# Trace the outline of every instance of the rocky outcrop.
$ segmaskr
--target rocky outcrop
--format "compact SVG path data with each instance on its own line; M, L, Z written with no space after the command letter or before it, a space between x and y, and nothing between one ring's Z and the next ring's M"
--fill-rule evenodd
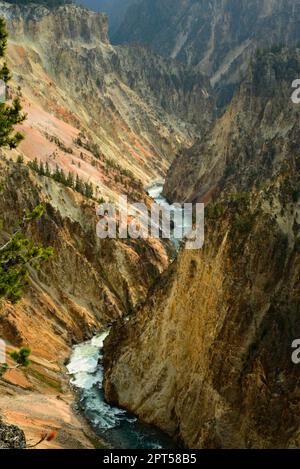
M26 442L24 432L16 426L12 425L8 425L0 421L0 449L26 449Z
M247 189L255 183L257 187L264 179L274 175L288 152L292 152L297 138L295 131L298 119L298 109L291 100L292 90L292 81L298 77L300 72L300 61L299 50L289 51L281 47L258 53L239 89L224 115L216 121L204 138L187 151L181 152L171 165L167 175L164 190L164 194L169 200L178 202L189 201L209 201L213 193L219 185L224 186L225 182L231 180L233 187Z
M218 98L218 104L220 108L231 98L235 85L239 82L240 70L245 71L253 51L258 47L265 48L277 43L296 44L300 40L299 32L300 12L298 3L293 0L286 1L280 0L243 0L239 1L231 0L214 0L209 3L205 0L142 0L130 8L118 31L114 35L114 41L120 43L141 43L151 45L152 48L165 56L172 57L187 64L192 64L211 77L212 84L216 87Z
M93 13L87 9L83 8L79 8L73 4L62 6L53 10L42 5L31 3L33 4L28 6L11 4L5 2L1 2L1 14L9 20L9 25L15 39L22 42L26 39L36 43L37 49L50 43L55 36L57 42L70 41L74 41L91 46L97 46L99 42L108 43L108 27L106 15L99 13Z
M100 444L74 407L74 396L70 390L68 377L64 364L70 355L72 345L88 339L144 301L148 290L160 272L168 266L168 258L160 242L101 240L96 237L96 203L47 177L39 176L22 163L15 163L2 155L0 159L1 187L1 219L4 228L1 232L1 245L7 240L8 234L13 232L26 209L30 210L42 203L46 209L43 217L28 230L27 236L36 243L54 247L54 256L39 272L31 270L29 286L25 290L22 299L16 306L2 300L0 306L0 336L7 346L7 352L26 345L32 350L29 368L9 370L0 381L0 401L1 415L6 421L23 429L30 444L40 441L42 435L54 431L57 436L53 441L44 441L39 448L91 448Z
M96 234L96 204L47 177L39 177L24 165L3 160L1 163L1 182L3 189L1 200L4 226L7 232L12 232L23 210L32 209L39 204L46 206L46 213L28 235L34 240L45 245L50 245L54 247L56 254L51 262L38 274L33 271L32 278L33 284L23 301L16 306L7 305L1 309L0 333L2 337L17 345L28 344L43 356L47 357L54 356L63 358L68 354L70 345L92 335L97 330L130 311L145 298L149 287L156 277L167 265L168 261L161 245L139 241L100 240ZM48 332L41 336L41 329Z
M42 203L45 207L44 217L30 228L28 235L34 242L54 246L55 256L38 272L30 271L30 284L18 305L12 305L2 300L0 311L0 335L5 341L9 350L26 345L32 349L30 368L9 370L0 382L0 400L1 414L8 423L15 423L25 431L27 440L34 445L45 432L55 431L58 438L41 444L43 448L90 448L99 443L73 408L74 397L70 389L64 365L73 344L83 341L121 317L128 314L145 301L148 290L169 263L165 248L158 240L99 240L96 235L96 201L85 197L48 177L40 176L25 165L29 159L48 164L53 172L58 168L93 183L95 199L115 201L120 193L128 195L129 199L150 202L142 186L165 172L169 161L179 146L191 144L203 121L199 117L197 107L206 104L208 121L212 106L209 84L202 76L144 50L124 47L113 48L107 41L107 17L72 5L50 9L36 5L18 6L0 1L0 14L6 17L10 33L8 60L14 76L9 89L10 96L19 96L28 118L20 129L26 137L17 151L0 153L1 190L1 218L4 228L1 232L1 245L15 228L22 212Z
M23 96L34 107L39 106L72 125L88 136L90 141L98 146L100 154L110 169L112 165L119 165L146 184L164 175L170 162L179 148L191 146L199 132L203 131L211 120L213 104L209 82L201 74L170 59L164 59L150 51L135 47L113 47L107 41L107 17L71 4L53 9L31 5L16 6L1 2L0 13L7 18L11 42L9 53L11 67L14 71L16 92L21 87ZM97 172L98 180L103 181L103 174ZM35 129L41 134L41 129L37 122ZM55 136L61 138L57 130ZM94 161L94 168L99 164Z
M148 304L130 323L117 327L106 345L106 372L105 391L108 400L134 412L147 422L157 425L191 448L276 448L299 445L299 428L298 369L291 361L291 343L300 333L297 317L299 313L299 228L293 233L287 232L289 226L299 226L299 200L296 205L282 186L277 194L278 181L273 185L269 185L265 194L252 194L254 203L249 211L236 201L224 200L223 217L207 222L205 247L202 252L182 252L177 263L148 300ZM283 197L286 203L283 218L273 211L270 206L277 204Z
M299 336L300 275L299 264L300 221L299 176L300 161L299 148L299 121L296 108L292 110L285 73L289 63L298 69L299 62L293 52L283 51L277 56L267 54L259 59L258 72L231 106L226 118L240 126L239 134L250 142L238 149L240 140L236 139L236 126L225 133L226 161L220 167L236 162L239 167L226 173L222 181L216 176L214 182L218 186L214 201L207 207L205 241L203 250L190 251L182 249L177 260L163 276L150 295L146 304L130 322L116 326L105 345L105 392L108 400L134 412L147 422L157 425L190 448L278 448L299 446L300 411L298 386L299 370L291 361L292 341ZM209 154L217 168L222 157L218 152Z

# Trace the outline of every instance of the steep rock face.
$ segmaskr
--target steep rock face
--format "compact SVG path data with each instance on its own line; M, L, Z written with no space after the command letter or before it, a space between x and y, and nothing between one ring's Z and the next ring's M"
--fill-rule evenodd
M159 242L101 240L96 237L96 203L46 177L39 176L24 164L14 162L2 155L0 159L1 187L0 203L3 226L1 233L1 246L7 240L8 234L13 232L26 209L30 210L39 204L45 205L45 212L42 218L31 226L26 235L36 243L55 247L54 257L38 272L31 270L30 275L30 285L25 290L22 299L16 306L1 300L0 311L0 336L7 346L7 352L22 346L29 346L32 350L30 367L8 371L0 381L0 403L1 415L8 423L17 425L24 431L30 444L35 444L45 432L55 431L57 438L50 442L44 441L40 448L93 448L97 438L88 427L87 423L73 410L74 397L69 386L69 380L64 364L70 355L72 345L88 339L123 315L128 313L144 299L150 286L158 275L168 264L167 256ZM16 155L9 152L10 157Z
M234 152L234 131L228 141L228 157L241 156L233 176L230 171L218 186L218 195L206 211L206 228L204 249L197 251L182 250L177 260L164 275L149 297L147 303L131 321L115 328L105 344L105 390L107 399L133 411L146 421L157 425L191 448L246 448L299 447L299 413L298 368L291 362L292 341L299 337L300 273L299 267L300 217L299 180L299 114L289 105L290 97L285 76L287 55L286 51L276 59L268 55L261 58L261 66L257 88L261 96L255 95L256 132L252 131L251 140L256 147L257 159L253 162L252 153ZM241 97L230 111L231 120L235 121L234 115L243 117L239 111L244 102ZM275 60L277 73L283 72L266 86L265 79L274 68ZM272 152L266 152L271 142L274 148ZM247 97L250 104L252 96L248 88ZM258 172L253 179L253 165ZM270 141L265 140L268 128ZM280 123L281 132L277 129L276 122ZM270 131L276 128L276 136ZM299 60L292 63L298 67Z
M14 38L22 41L29 36L31 40L36 42L37 46L48 43L55 37L57 42L74 40L92 46L98 45L99 42L108 43L108 27L106 15L99 13L92 14L89 10L83 8L79 8L72 4L56 8L54 13L46 7L41 5L37 5L26 7L19 5L12 5L7 3L1 2L1 14L5 16L10 20L11 28L14 32Z
M299 29L300 15L299 4L293 0L286 1L280 0L214 0L210 2L203 0L144 0L131 7L119 29L114 36L114 41L118 43L138 42L150 45L161 54L175 58L182 62L196 66L211 77L212 83L219 91L219 103L220 107L226 102L239 78L240 70L245 70L252 52L258 46L264 47L281 42L290 44L299 41Z
M64 365L71 352L72 345L88 338L144 301L148 290L160 272L167 268L168 258L164 248L159 241L100 241L96 236L96 202L28 169L26 162L30 159L49 164L50 169L60 168L93 183L95 196L115 201L121 192L131 199L149 202L140 179L145 183L165 172L168 158L173 155L166 137L174 131L172 148L191 143L198 117L190 105L185 116L190 122L167 114L177 107L182 115L185 104L196 99L192 89L184 90L183 68L178 69L169 62L151 56L151 67L161 67L161 83L170 88L175 104L164 111L161 103L163 92L150 83L147 73L141 68L145 65L145 57L139 70L134 63L134 51L126 48L113 49L107 41L107 17L72 5L53 9L36 6L17 6L0 2L0 14L6 17L10 33L8 60L14 75L9 91L11 96L19 96L28 118L20 129L26 137L17 151L0 153L1 185L1 219L5 226L1 233L1 245L15 228L22 212L42 203L46 209L43 217L27 234L36 242L55 247L55 255L40 272L31 271L30 286L24 293L22 301L14 306L2 300L0 311L0 335L5 341L9 350L26 345L32 349L31 362L29 369L9 370L0 383L0 401L1 415L9 424L16 424L23 429L29 442L37 442L45 431L54 430L59 434L55 440L40 445L45 448L92 448L96 438L72 407L74 400ZM171 86L168 80L168 66L183 82ZM137 74L145 75L144 90ZM25 157L23 162L15 163L19 156ZM195 77L195 90L199 83Z
M145 298L149 286L155 278L167 265L168 260L159 243L152 245L142 241L99 240L96 235L96 204L89 200L46 177L38 177L25 166L7 161L1 161L1 180L3 191L1 196L2 218L6 232L12 232L23 210L33 208L39 204L45 205L46 213L30 234L31 238L45 245L52 245L56 252L52 261L47 264L39 274L32 272L33 285L22 301L16 306L7 305L1 309L1 321L0 326L1 336L16 345L29 344L37 352L46 357L54 356L64 358L68 353L70 345L92 335L95 331L128 312ZM45 330L45 335L40 336L40 329Z
M151 180L163 176L178 148L191 146L195 139L195 135L205 128L211 117L213 105L209 82L199 73L158 56L149 51L128 47L112 47L107 41L107 16L72 5L49 10L43 7L27 6L15 6L1 2L0 11L7 18L11 41L9 55L15 75L16 89L20 85L25 98L44 109L49 110L59 118L77 127L99 146L103 158L110 163L119 164L147 184ZM99 180L104 178L98 173Z
M202 252L183 252L164 283L155 290L146 307L128 324L118 327L106 345L106 374L105 389L108 400L133 411L146 421L157 425L192 448L261 448L299 445L299 416L298 369L291 361L291 342L300 335L298 319L299 311L299 199L296 205L281 189L278 181L267 188L268 194L253 194L254 205L247 214L241 206L241 217L253 218L251 233L243 232L238 222L236 202L224 201L227 213L218 221L214 220L207 226L205 247ZM286 203L284 216L278 221L269 206L277 203L284 198ZM286 233L291 226L298 226L296 233ZM263 209L257 209L257 203L263 203Z
M292 92L291 83L299 76L300 70L299 50L289 51L279 47L277 51L267 51L258 55L249 69L246 78L242 83L239 90L224 115L216 121L204 138L187 151L181 152L171 165L167 175L164 190L165 196L172 201L180 202L189 201L209 200L219 184L223 184L228 178L237 186L247 188L267 177L271 177L276 171L279 165L286 156L287 152L291 152L295 146L293 132L299 121L299 108L293 104L291 98Z

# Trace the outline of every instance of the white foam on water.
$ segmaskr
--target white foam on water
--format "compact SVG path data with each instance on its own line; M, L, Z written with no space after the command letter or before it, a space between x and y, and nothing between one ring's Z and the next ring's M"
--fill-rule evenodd
M112 429L119 425L120 419L126 412L120 409L113 407L106 403L102 394L103 368L100 362L105 338L109 335L109 331L105 331L86 342L75 346L67 368L70 375L72 375L71 383L76 387L84 391L82 398L86 412L88 413L90 421L95 425L104 430ZM97 386L96 392L93 387Z
M111 406L105 402L102 386L103 382L104 372L102 362L104 341L111 331L107 330L84 343L74 346L72 354L67 369L71 377L71 382L79 391L81 408L82 408L87 419L101 436L108 439L109 443L121 448L140 448L159 449L171 447L169 443L165 443L165 437L160 441L163 436L158 436L158 431L142 426L138 419L134 416L119 408ZM158 197L162 190L162 185L156 191ZM164 441L163 446L161 441Z
M109 335L109 331L106 331L95 337L89 341L74 347L69 363L67 367L69 374L73 375L72 384L80 388L87 389L91 388L101 377L98 373L94 375L98 367L98 363L101 355L105 338Z
M162 196L163 184L157 183L147 189L148 194L153 198L155 202L159 205L167 212L173 213L174 219L176 222L177 228L181 230L185 236L190 233L192 229L192 210L190 209L185 212L183 207L179 207L173 204L169 204L167 200ZM177 247L180 240L173 237L171 232L171 238Z

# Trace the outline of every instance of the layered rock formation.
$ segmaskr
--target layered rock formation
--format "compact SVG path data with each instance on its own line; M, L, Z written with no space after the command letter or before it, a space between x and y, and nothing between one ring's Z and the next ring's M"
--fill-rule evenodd
M230 179L237 188L248 188L254 183L258 184L263 179L271 176L278 170L278 166L286 156L287 149L292 147L293 138L292 133L297 125L299 109L291 102L292 88L292 82L300 75L299 50L289 52L279 47L265 53L259 52L250 67L237 93L223 116L215 122L204 138L187 151L183 151L173 162L168 172L164 189L165 196L172 201L178 202L208 200L221 182Z
M0 13L7 19L10 35L8 59L14 75L9 91L10 96L19 96L28 118L20 130L26 135L18 151L2 153L0 158L1 174L1 218L5 226L1 234L2 243L14 229L23 210L42 204L46 207L45 215L27 234L36 242L55 247L55 256L40 272L31 271L31 283L21 302L16 307L2 301L0 313L0 334L10 349L25 345L32 349L32 363L26 371L18 369L7 372L0 384L0 413L10 423L15 423L23 429L30 444L34 444L44 431L57 430L58 436L54 442L45 441L41 447L78 448L99 445L87 426L72 408L74 397L69 387L64 365L73 344L85 340L123 315L128 314L145 300L148 289L168 264L168 256L161 242L99 240L96 236L95 201L86 198L48 177L40 176L25 166L29 159L48 164L52 172L57 167L93 183L95 199L114 200L123 192L131 199L149 202L142 185L164 174L174 152L183 145L190 146L198 132L205 128L210 120L213 106L208 82L202 75L141 48L113 47L108 42L106 16L71 5L51 9L35 5L21 6L0 2ZM200 114L199 107L206 110Z
M209 72L213 85L232 88L256 45L286 39L296 42L299 33L297 5L291 1L256 2L214 1L141 2L142 8L152 5L146 16L152 34L140 23L147 41L156 48L165 41L164 55L183 60L184 66L139 47L109 45L105 16L70 5L50 10L44 7L0 4L0 11L7 19L11 35L9 59L15 75L10 94L20 96L29 117L23 128L27 137L20 149L26 160L36 158L92 181L98 195L110 200L126 190L132 198L147 198L141 184L163 175L178 149L191 146L196 136L205 138L174 160L166 181L165 194L172 201L212 201L207 210L206 241L203 251L182 251L167 271L168 259L162 244L153 242L100 241L95 234L95 203L52 180L30 171L20 160L16 163L1 155L1 201L4 225L3 243L24 209L43 203L47 209L44 216L28 233L35 242L53 245L57 254L41 272L31 272L32 284L17 307L3 302L0 311L0 333L10 348L29 344L33 351L29 369L8 371L0 384L0 414L25 430L27 441L34 444L45 429L59 431L55 443L43 442L44 447L76 448L96 446L94 436L72 408L73 397L65 375L64 363L74 342L82 341L126 314L137 310L128 321L119 320L105 346L105 391L108 401L133 411L144 420L160 427L186 446L204 448L296 447L300 445L298 374L291 360L291 342L299 336L299 229L300 223L299 178L299 110L290 101L291 83L300 74L300 53L275 46L271 52L259 52L229 109L215 124L211 124L213 103L209 83L198 70ZM133 33L140 37L139 23Z
M192 64L211 77L212 84L217 87L219 98L219 107L226 103L232 94L235 84L239 81L240 71L246 68L253 51L258 47L268 47L277 43L296 44L299 40L299 26L300 16L299 3L294 1L271 0L214 0L209 3L205 0L142 0L130 8L118 31L114 34L114 41L118 43L128 43L137 42L151 45L153 49L166 56L175 58L187 64Z
M300 165L299 110L290 101L291 71L299 73L299 53L283 50L277 54L267 53L257 58L251 78L245 83L218 128L224 140L224 151L220 152L216 140L204 147L201 160L210 162L210 168L218 168L208 173L204 193L199 185L199 199L211 187L217 186L214 202L207 208L205 244L201 251L182 250L177 260L163 276L148 298L147 303L130 322L118 325L105 343L105 392L108 400L134 412L147 422L157 425L190 448L265 448L298 447L300 431L300 408L298 384L299 369L291 361L291 342L299 336L300 274L299 264L300 216L299 169ZM197 200L196 185L192 198ZM186 198L190 197L188 184Z
M28 236L37 243L54 246L55 253L51 261L39 272L31 271L30 286L25 292L22 300L16 306L2 301L0 311L0 335L10 349L27 345L32 349L32 363L28 369L8 371L0 384L0 405L2 417L24 429L30 442L35 443L44 431L58 430L58 439L51 443L44 442L45 447L93 447L88 427L72 410L71 405L74 398L70 392L64 362L69 357L72 345L90 338L100 330L132 309L144 300L149 288L159 273L168 266L168 258L159 242L101 240L96 237L96 203L47 177L40 177L23 163L15 163L2 155L0 160L1 172L1 218L4 228L1 232L1 245L5 242L8 234L13 232L24 210L32 209L39 204L45 205L45 213L40 221L31 227Z
M1 200L4 227L7 232L12 232L24 209L32 209L41 203L47 208L43 218L29 235L33 240L54 247L56 254L53 259L38 276L33 273L34 286L28 294L22 311L22 303L15 307L7 306L1 314L2 320L0 329L5 338L14 339L15 345L29 343L47 357L54 356L59 357L59 348L68 353L68 345L80 341L108 323L128 312L145 298L149 286L155 278L167 265L167 258L161 246L153 240L153 245L142 241L99 240L96 234L96 204L73 191L47 177L39 177L24 165L1 161L1 181L3 189ZM38 331L45 321L43 328L54 335L52 344L47 345L48 337L40 337ZM21 311L27 315L27 319L17 319ZM15 337L15 329L19 331Z
M196 136L210 122L213 105L209 83L200 73L158 56L144 49L132 47L112 47L107 41L107 15L90 11L74 5L68 5L50 10L40 5L19 6L1 2L0 12L7 20L11 40L9 54L11 67L14 71L15 89L21 87L26 107L32 107L32 114L42 113L39 108L54 113L57 118L76 128L71 132L84 134L91 144L98 145L98 152L106 165L117 164L145 183L164 175L172 158L180 147L189 147L194 141ZM40 115L33 128L39 133L35 137L36 145L48 147L45 136L58 137L72 131L60 123L61 129L46 128ZM98 185L106 182L99 163L94 162L94 167L80 169ZM38 157L45 159L44 150L35 148ZM72 169L72 159L69 154L68 169ZM50 114L49 121L54 121Z

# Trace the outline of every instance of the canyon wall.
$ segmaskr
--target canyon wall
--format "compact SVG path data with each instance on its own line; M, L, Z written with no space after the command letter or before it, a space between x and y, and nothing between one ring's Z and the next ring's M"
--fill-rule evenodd
M21 162L13 162L18 151L8 152L10 159L3 152L0 158L1 178L1 220L3 227L1 234L1 246L16 228L25 210L31 210L41 203L46 209L41 219L31 226L26 234L35 243L45 246L53 246L55 251L50 261L39 271L31 270L29 286L25 289L22 300L16 306L2 300L0 311L0 335L7 345L7 352L23 346L31 347L30 368L9 370L0 381L0 413L6 422L20 426L25 432L28 444L36 443L44 432L57 431L57 438L51 442L44 441L41 448L91 448L100 444L87 425L74 408L74 397L69 386L69 379L64 366L71 353L72 346L91 337L120 317L131 312L134 307L144 301L148 290L157 277L168 265L168 259L163 247L159 242L101 240L96 237L96 203L47 177L38 175Z
M0 329L2 338L10 339L17 345L28 344L46 356L65 357L72 343L81 341L114 320L129 312L145 298L149 286L161 271L165 269L168 262L166 254L159 243L127 240L100 240L96 234L97 215L95 202L48 178L39 176L27 168L26 165L3 160L1 164L1 174L2 194L1 199L2 215L5 231L2 235L13 232L23 211L41 204L46 207L46 213L29 234L31 239L44 245L53 245L56 254L40 273L32 272L33 285L25 296L24 302L14 306L7 305L2 312ZM46 334L41 337L39 333L42 328ZM20 317L21 311L27 317ZM51 333L53 340L48 343Z
M220 152L217 142L207 143L198 159L206 165L206 185L202 182L198 189L200 200L210 187L215 188L214 199L206 209L205 242L202 250L189 251L182 248L177 259L150 292L146 303L130 321L116 326L105 344L105 392L108 400L134 412L147 422L157 425L189 448L275 448L300 446L298 370L291 360L293 340L299 336L300 273L299 266L300 219L299 168L300 162L299 109L291 103L289 63L294 71L298 71L300 61L298 52L283 49L276 54L268 52L258 57L249 82L245 81L224 118L213 132L223 135L224 152ZM190 186L187 182L187 194L183 197L190 198ZM192 197L197 200L196 185Z
M2 300L0 314L0 335L6 342L9 350L27 345L32 349L30 368L7 371L0 384L0 414L9 423L16 424L24 430L29 444L36 442L44 431L57 430L58 436L54 442L44 442L41 447L77 448L101 445L73 406L74 397L70 389L64 365L71 352L72 345L85 340L124 315L130 313L145 301L148 290L169 262L165 247L158 240L136 241L101 240L96 237L96 200L115 201L120 194L127 194L130 200L151 202L143 187L151 180L163 176L177 149L192 144L197 133L206 128L211 119L213 104L209 82L201 74L139 47L112 47L108 42L107 16L72 5L51 9L35 5L21 6L0 2L0 14L6 18L9 31L8 63L14 75L9 87L9 97L19 97L27 117L20 129L26 137L17 151L1 151L0 160L1 171L2 243L13 232L23 211L41 204L45 206L44 216L27 234L34 242L55 247L55 255L40 272L30 271L30 285L20 303L14 306ZM28 168L27 163L35 159L55 172L57 168L93 184L94 199L89 199L63 185ZM207 110L207 114L198 112L201 106Z
M108 14L110 29L110 34L114 33L114 32L120 25L130 5L138 2L140 0L84 0L76 2L81 5L85 4L84 5L93 10L101 12Z
M179 148L192 146L197 134L202 133L212 118L213 102L209 82L201 73L139 47L111 46L107 39L108 28L106 15L90 11L74 5L68 5L49 10L42 6L21 6L0 2L0 12L7 20L10 36L9 60L14 73L15 89L21 88L26 107L39 107L74 127L90 141L98 146L98 151L107 164L119 165L145 184L164 175L172 159ZM67 129L54 133L53 129L41 128L40 119L35 124L37 144L48 134L56 136ZM103 171L92 168L82 168L86 176L92 178L95 185L104 180ZM43 151L35 150L36 156L43 156Z
M240 80L240 73L245 72L250 58L257 47L266 48L278 43L295 44L300 40L299 29L299 3L292 0L214 0L210 2L203 0L142 0L135 5L131 6L121 25L114 35L113 40L118 43L133 43L137 42L150 45L153 49L164 55L194 66L209 76L218 96L218 104L221 109L228 102L236 85Z
M280 47L264 52L259 52L247 71L246 77L242 82L238 91L222 117L217 119L205 136L190 149L180 153L170 166L165 182L164 195L172 201L209 201L212 195L219 185L224 185L226 181L230 180L234 187L246 189L273 175L288 152L294 151L294 147L292 133L298 124L298 107L294 105L291 99L293 90L291 84L300 74L298 49L287 51Z

